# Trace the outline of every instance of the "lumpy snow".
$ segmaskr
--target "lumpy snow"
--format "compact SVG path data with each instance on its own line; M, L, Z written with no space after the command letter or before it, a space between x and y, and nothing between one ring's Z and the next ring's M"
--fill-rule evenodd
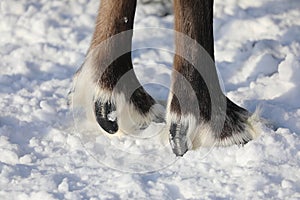
M263 126L260 137L242 147L234 146L226 148L203 148L188 152L183 158L176 158L172 153L169 146L156 133L164 132L164 124L152 123L139 137L127 135L112 137L92 132L81 133L84 125L76 122L76 114L68 104L68 93L70 89L73 75L83 62L91 39L98 5L98 0L47 0L1 0L0 5L0 67L0 199L28 199L32 200L39 199L166 199L300 199L300 33L300 2L296 0L273 0L252 1L244 0L215 0L214 27L216 63L224 84L227 96L235 102L253 112L259 107L267 125ZM166 50L174 46L171 31L163 31L153 34L150 27L173 29L173 15L161 17L159 5L139 5L136 16L135 28L142 30L134 34L133 43L134 51L132 55L135 71L149 93L162 102L166 101L171 78L173 56L172 52ZM85 124L89 128L95 125ZM160 48L146 48L155 46Z

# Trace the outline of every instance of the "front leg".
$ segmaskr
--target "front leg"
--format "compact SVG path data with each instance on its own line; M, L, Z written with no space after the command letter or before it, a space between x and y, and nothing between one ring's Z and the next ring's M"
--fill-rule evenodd
M136 0L102 0L98 12L95 29L89 50L84 63L74 76L73 105L79 105L84 107L87 111L89 115L93 115L95 119L103 130L108 133L113 134L120 130L127 132L146 126L155 118L161 118L162 114L158 105L155 101L144 89L139 82L133 70L131 58L131 53L134 17L136 6Z
M236 144L244 144L256 137L256 132L253 127L253 116L246 110L235 104L224 95L221 91L214 63L213 19L213 0L174 0L176 41L176 54L174 60L174 69L172 86L168 104L167 115L167 124L169 127L169 135L172 148L174 153L178 156L183 156L188 150L198 148L201 146L226 146Z

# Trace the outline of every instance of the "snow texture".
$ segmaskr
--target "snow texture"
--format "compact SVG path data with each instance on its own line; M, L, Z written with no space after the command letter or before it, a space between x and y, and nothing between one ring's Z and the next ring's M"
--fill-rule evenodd
M261 136L242 147L234 146L226 148L201 148L195 151L189 151L183 158L175 158L171 152L169 145L162 142L158 134L165 129L164 124L152 123L143 133L119 137L108 137L104 134L95 135L93 131L82 134L81 129L84 125L75 120L77 116L68 105L67 95L71 85L73 75L83 62L92 34L98 4L98 0L9 0L0 0L0 55L1 61L0 86L0 199L6 200L65 199L224 199L300 199L300 33L300 0L265 0L259 1L237 0L215 0L214 25L216 60L228 97L238 104L253 112L258 105L262 110L262 115L271 125L262 128ZM133 61L136 73L142 83L147 83L146 88L156 99L164 101L167 99L171 70L173 54L163 50L173 47L173 36L170 32L154 34L149 31L139 31L134 36L134 47L150 47L155 43L160 49L148 48L136 49L133 53ZM150 4L144 5L138 4L135 28L152 27L173 28L173 15L161 17Z

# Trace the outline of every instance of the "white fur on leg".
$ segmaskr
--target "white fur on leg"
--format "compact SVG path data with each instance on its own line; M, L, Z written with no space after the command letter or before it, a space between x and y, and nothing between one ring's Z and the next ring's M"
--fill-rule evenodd
M180 123L184 126L188 127L187 136L187 142L189 150L194 150L200 147L206 147L219 146L223 147L232 145L237 144L237 145L242 144L246 141L249 141L255 139L260 135L261 129L261 121L259 117L259 111L257 111L249 117L245 125L245 130L241 132L236 132L232 133L228 138L222 139L219 134L213 131L212 126L209 122L203 122L199 124L196 119L193 115L186 115L180 116L174 113L167 113L167 127L170 127L172 122L175 123ZM169 131L164 137L165 140L167 135L169 138Z
M163 110L164 112L164 108L160 105L158 104L154 104L146 114L140 113L136 108L133 103L131 103L125 100L125 95L121 93L118 93L113 95L112 99L114 99L116 104L117 110L118 124L120 128L120 130L126 134L130 134L134 132L139 129L149 125L155 118L162 118L164 115Z
M211 126L206 123L205 125L198 125L195 130L196 134L198 135L194 138L193 145L193 149L200 148L198 147L203 146L208 147L213 145L221 147L222 147L245 144L244 143L255 139L260 135L261 131L261 124L258 113L256 112L250 116L244 125L245 127L244 131L231 133L229 137L223 138L220 137L220 133L218 136L217 134L212 132Z
M97 94L101 91L101 96L105 99L109 99L110 93L103 90L99 90L97 85L94 83L93 78L93 72L91 67L86 67L86 62L77 72L73 78L73 84L72 89L69 95L70 101L70 105L73 110L76 109L80 108L84 110L85 111L86 119L90 121L95 120L96 120L94 112L94 95Z
M119 131L129 134L135 132L135 130L139 129L148 125L156 118L164 118L164 108L158 104L154 104L146 114L140 113L133 104L126 100L125 96L122 92L110 91L106 89L102 88L94 81L95 69L95 64L94 60L93 55L87 56L87 58L83 66L78 71L75 75L73 79L73 85L72 89L70 93L70 104L73 109L80 108L84 109L87 120L92 122L97 124L97 122L94 110L94 105L97 100L104 102L112 102L116 107L116 115L119 127ZM92 50L89 54L93 54Z

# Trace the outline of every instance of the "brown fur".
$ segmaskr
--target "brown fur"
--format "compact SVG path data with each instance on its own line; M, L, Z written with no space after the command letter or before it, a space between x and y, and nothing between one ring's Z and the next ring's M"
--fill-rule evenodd
M174 70L180 73L173 73L172 92L170 98L168 114L173 115L169 120L171 135L178 144L173 147L175 150L183 148L183 150L175 155L183 155L187 150L185 138L188 130L196 127L205 124L210 127L213 140L225 145L234 144L244 144L253 138L249 132L243 133L246 129L250 129L247 121L250 115L248 111L238 106L229 100L222 92L219 86L216 70L214 64L213 12L213 0L174 0L175 26L175 38L176 54L174 57ZM93 56L91 65L95 83L99 86L100 90L110 93L115 89L120 93L124 94L126 101L134 105L134 109L140 114L140 118L144 118L155 104L155 100L142 88L133 70L131 58L132 36L133 32L134 18L136 8L137 0L101 0L94 33L89 49L88 56ZM181 116L193 116L189 119L196 119L196 126L189 122L186 124L183 123L185 117ZM198 44L202 46L207 52L211 59L206 59L206 55L199 53ZM218 122L218 117L224 117L224 124L220 127L216 126L214 122ZM120 80L126 74L128 75L126 80L120 84L118 84ZM215 104L212 102L225 102L225 108L218 106L224 104ZM189 37L192 42L186 42L182 35ZM216 114L216 119L214 119L214 113L220 109L222 110ZM178 134L185 137L176 138ZM106 124L99 123L101 127ZM184 131L180 131L182 126ZM188 131L192 132L197 130L190 130ZM115 34L119 37L114 38ZM190 87L187 87L186 81ZM189 127L190 124L195 127ZM213 101L217 99L221 101ZM153 116L157 116L154 112Z
M135 12L137 0L102 0L99 9L94 32L89 51L91 51L97 48L97 55L98 63L96 66L95 81L103 88L109 91L115 89L119 92L123 92L127 100L136 105L137 110L144 114L148 112L155 102L151 96L147 94L137 79L133 71L133 67L131 57L132 38ZM117 85L119 80L126 72L128 77L126 83ZM125 53L123 55L119 55L121 51ZM120 34L116 37L112 37L118 34ZM114 56L120 56L115 58Z
M98 15L96 21L95 29L90 47L90 50L94 48L102 42L112 36L124 31L133 29L135 11L136 7L136 0L101 0L100 6L98 10Z
M208 52L210 56L214 59L213 31L213 0L174 0L175 25L175 31L183 33L195 40ZM184 48L179 42L176 37L175 43L176 41L176 49Z
M196 104L198 105L200 113L194 115L202 119L209 120L211 115L211 101L209 91L203 78L194 66L182 57L180 55L192 54L190 57L195 65L199 59L197 55L192 55L196 48L191 44L187 43L181 34L176 34L177 32L187 36L194 40L204 48L213 60L214 58L213 29L213 0L174 0L175 26L176 35L175 37L176 51L177 53L174 58L174 70L178 71L181 75L179 77L176 72L173 76L173 91L177 96L172 97L170 110L180 115L183 114L194 113ZM184 84L183 81L188 81L192 87L189 91ZM193 98L194 92L197 98L198 99ZM178 99L180 99L180 103Z

